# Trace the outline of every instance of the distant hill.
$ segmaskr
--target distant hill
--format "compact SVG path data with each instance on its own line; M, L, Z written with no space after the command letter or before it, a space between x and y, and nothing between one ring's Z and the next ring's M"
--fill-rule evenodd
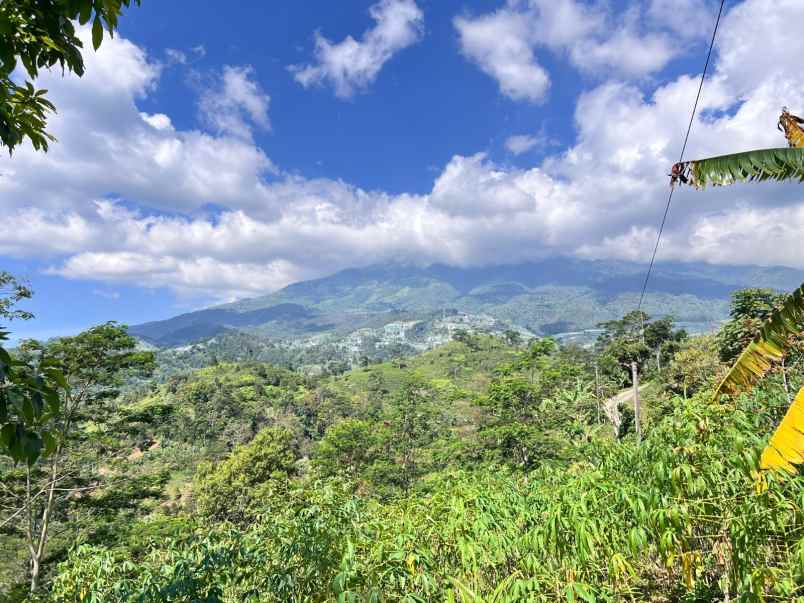
M647 267L638 263L555 258L537 262L481 268L461 268L439 265L424 267L388 264L345 270L324 278L297 283L271 294L131 327L131 333L158 347L182 346L232 332L251 333L272 341L333 341L360 332L372 333L381 338L389 331L398 339L419 320L425 327L412 330L425 342L423 331L437 323L439 315L462 315L471 327L475 316L488 331L513 326L535 335L557 335L590 329L602 321L617 318L636 307ZM678 323L694 332L712 329L727 316L729 296L733 290L746 287L767 287L789 291L804 282L804 271L781 267L721 266L699 263L665 263L656 265L643 308L652 316L672 315Z

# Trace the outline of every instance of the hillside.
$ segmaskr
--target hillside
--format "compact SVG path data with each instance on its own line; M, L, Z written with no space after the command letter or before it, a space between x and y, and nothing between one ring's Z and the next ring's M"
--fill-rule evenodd
M139 382L106 403L104 413L82 417L69 451L70 474L61 482L73 495L60 500L44 568L44 582L56 601L96 600L116 603L215 600L224 602L337 601L651 601L660 602L740 600L794 600L804 589L800 576L801 477L771 476L765 494L757 495L755 476L758 453L788 404L779 376L771 376L752 394L722 405L711 405L711 386L723 369L710 336L689 339L660 320L647 323L644 339L662 353L660 369L632 322L621 321L597 351L556 345L550 338L516 346L494 336L470 334L414 356L315 377L257 362L221 363L174 375L162 383ZM24 597L25 530L9 523L0 533L6 554L0 556L0 600ZM616 396L618 424L612 425L602 402L627 385L626 358L640 348L643 375L641 427L644 439L638 443L629 393ZM14 465L0 462L0 476L9 487L0 500L9 505L25 483L25 474ZM786 375L795 388L804 378L798 362ZM725 582L723 547L733 552ZM779 580L756 580L756 569Z
M340 343L349 353L373 356L370 342L343 341L360 330L365 339L379 340L382 345L407 344L421 351L443 342L456 327L444 323L445 310L451 315L460 314L469 329L500 333L514 326L531 335L556 335L593 328L602 321L615 319L636 306L646 267L635 263L557 258L526 264L478 268L458 268L439 265L420 267L391 264L345 270L325 278L293 284L276 293L132 327L131 333L150 343L165 348L185 345L233 332L247 332L271 341L304 346ZM790 290L804 281L804 273L793 269L669 263L656 266L644 307L653 316L673 315L677 323L693 332L710 331L726 318L730 293L736 289L751 286ZM393 338L388 333L403 333Z

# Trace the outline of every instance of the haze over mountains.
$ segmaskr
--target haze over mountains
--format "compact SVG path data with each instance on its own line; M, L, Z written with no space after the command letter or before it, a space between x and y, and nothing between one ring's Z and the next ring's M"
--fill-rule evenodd
M468 328L497 330L512 327L537 335L558 335L593 328L600 322L619 317L636 307L647 267L638 263L554 258L532 263L476 268L461 268L439 265L424 267L395 264L386 264L345 270L324 278L293 284L275 293L131 327L132 333L150 344L165 348L195 343L229 332L244 332L277 341L323 340L347 337L358 330L387 329L388 325L418 326L417 334L432 327L433 321L458 316ZM728 266L699 263L666 263L655 266L644 308L651 316L672 315L679 324L692 331L709 331L727 316L729 296L733 290L746 287L768 287L788 291L804 282L804 271L781 267Z

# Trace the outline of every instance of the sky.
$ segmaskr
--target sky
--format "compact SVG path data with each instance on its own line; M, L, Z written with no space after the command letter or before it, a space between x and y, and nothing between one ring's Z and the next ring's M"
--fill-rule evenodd
M0 267L28 280L37 294L28 306L38 319L12 325L17 336L50 337L111 319L133 324L273 290L345 268L392 261L473 266L522 262L554 255L648 261L667 196L669 167L678 159L719 2L708 0L474 0L284 1L231 3L145 0L122 17L120 33L95 52L86 43L84 78L53 71L38 78L58 108L48 126L58 140L45 155L26 146L0 158ZM804 3L799 0L728 1L686 158L786 145L775 125L782 105L804 114L804 38L793 24L804 22ZM804 203L800 185L763 183L676 193L659 255L659 259L804 267Z

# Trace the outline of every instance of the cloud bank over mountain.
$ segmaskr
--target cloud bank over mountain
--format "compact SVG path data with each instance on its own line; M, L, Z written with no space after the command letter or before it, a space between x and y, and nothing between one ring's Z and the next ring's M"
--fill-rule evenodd
M157 91L166 66L131 41L118 37L87 57L87 74L80 80L57 72L40 78L59 108L50 125L59 141L46 156L26 148L0 160L0 197L5 213L0 236L0 255L44 259L51 272L73 278L173 288L184 294L221 300L273 290L295 281L330 273L342 268L392 260L465 266L527 261L554 254L644 260L650 255L668 188L667 172L678 154L700 74L693 72L665 80L652 77L690 39L706 35L705 27L686 27L669 18L660 27L655 23L667 2L652 0L623 15L611 14L606 5L535 1L510 1L491 14L456 16L456 47L478 68L498 81L501 95L518 102L538 102L551 92L549 66L539 58L542 51L561 55L586 78L587 88L574 100L574 142L548 148L549 154L530 167L513 167L493 158L486 148L454 156L435 174L429 193L410 194L368 190L341 180L311 178L284 170L256 142L252 133L273 127L271 88L250 65L229 65L204 80L197 99L198 127L178 128L168 111L148 113L140 107ZM723 18L713 71L706 85L688 153L689 158L785 144L774 125L782 104L804 108L803 38L787 23L804 22L804 4L795 0L747 0L733 6ZM661 258L803 267L804 194L797 185L761 184L701 192L678 191L661 251ZM376 77L334 70L345 79L330 81L347 96ZM368 33L359 44L391 43L391 33ZM708 6L689 0L691 14L708 23ZM422 35L416 16L392 30ZM503 34L510 42L494 47ZM511 152L527 148L512 142ZM318 70L329 64L322 54Z

